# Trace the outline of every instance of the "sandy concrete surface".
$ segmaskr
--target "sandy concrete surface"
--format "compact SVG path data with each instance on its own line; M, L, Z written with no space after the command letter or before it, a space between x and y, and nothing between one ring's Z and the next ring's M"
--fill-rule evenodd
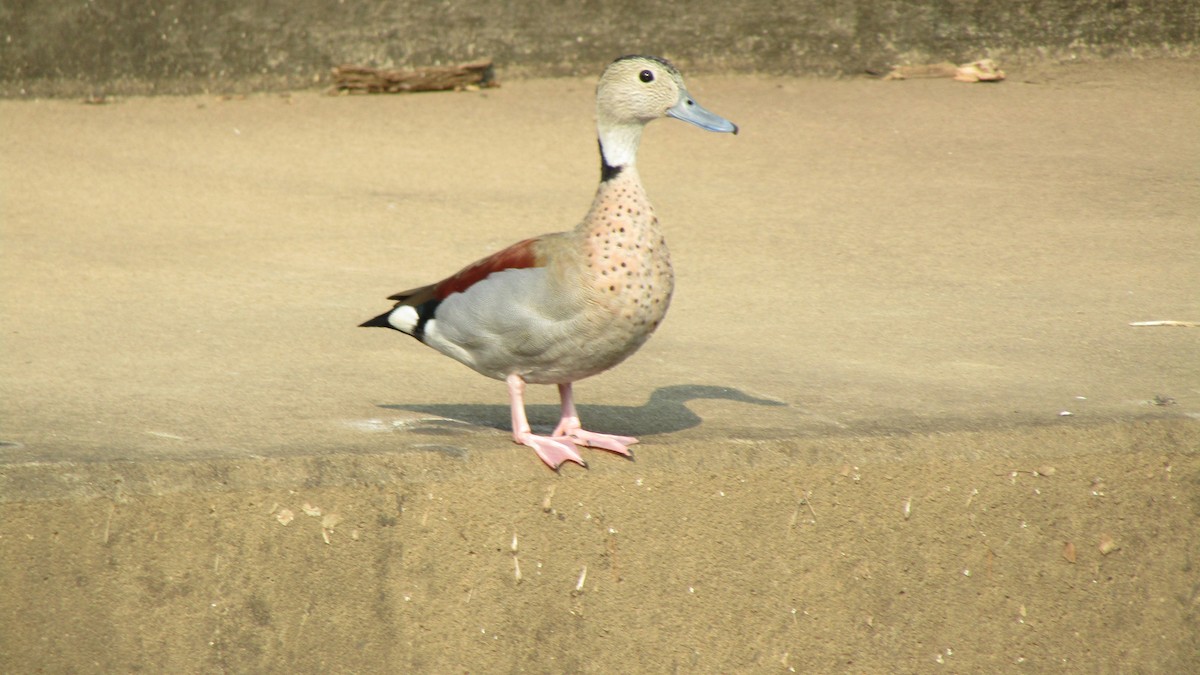
M1145 61L1042 66L995 85L711 76L690 81L698 101L742 126L736 138L660 121L644 137L639 167L671 243L678 291L664 326L637 356L576 388L585 425L643 438L634 462L587 450L590 467L551 472L508 438L505 389L399 334L354 326L387 307L387 294L434 280L495 249L529 235L571 227L588 207L597 177L591 78L515 81L487 92L380 97L271 96L126 99L103 104L0 101L0 616L0 661L6 672L399 672L939 672L1186 672L1200 669L1200 327L1130 327L1140 320L1200 321L1200 61ZM534 426L554 422L554 391L532 388Z

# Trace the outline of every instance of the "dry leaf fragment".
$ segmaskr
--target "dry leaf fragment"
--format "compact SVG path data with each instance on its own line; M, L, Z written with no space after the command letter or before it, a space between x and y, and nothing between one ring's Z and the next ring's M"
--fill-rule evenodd
M275 516L278 521L281 525L286 526L295 519L294 513L289 509L284 508L279 510L279 511Z
M1102 555L1107 555L1110 553L1119 549L1119 547L1111 536L1106 533L1102 533L1099 538L1098 547L1099 550Z
M1076 563L1077 558L1075 545L1070 541L1064 543L1062 554L1063 558L1068 562L1073 564Z
M303 512L307 515L311 517L316 517L321 515L321 508L314 506L307 502L305 502L301 507Z
M322 518L321 525L323 528L331 530L335 529L337 525L341 523L343 519L341 515L333 512L327 514Z

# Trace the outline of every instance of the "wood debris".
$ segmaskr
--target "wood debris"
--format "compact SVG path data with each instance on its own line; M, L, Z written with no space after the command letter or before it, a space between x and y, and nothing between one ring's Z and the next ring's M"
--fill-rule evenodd
M1000 70L992 59L981 60L959 65L948 62L934 64L914 65L897 65L882 79L887 80L896 80L934 78L952 78L957 81L968 82L992 82L1004 80L1006 76L1004 72Z
M472 89L498 87L491 58L452 66L435 66L413 69L380 69L351 64L342 65L332 69L333 81L332 93L399 93L425 91L467 90Z

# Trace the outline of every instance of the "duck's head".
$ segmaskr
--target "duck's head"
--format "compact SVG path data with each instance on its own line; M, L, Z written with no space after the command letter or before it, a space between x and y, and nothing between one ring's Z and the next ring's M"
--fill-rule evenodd
M633 164L641 131L648 122L663 117L673 117L696 125L709 131L737 133L738 129L735 124L703 108L689 94L678 70L666 60L656 56L623 56L609 65L603 74L597 88L597 120L602 150L606 165L616 167Z

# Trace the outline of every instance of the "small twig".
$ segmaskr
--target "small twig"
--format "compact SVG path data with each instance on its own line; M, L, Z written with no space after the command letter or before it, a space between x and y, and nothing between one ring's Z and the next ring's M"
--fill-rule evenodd
M113 515L115 512L116 505L110 505L110 509L107 517L103 534L103 543L108 544L110 532L110 527Z
M518 540L517 533L514 528L510 549L513 558L514 566L514 575L516 583L520 583L522 580L522 575L519 562L518 551Z
M810 502L812 491L808 490L799 500L794 511L789 524L789 528L793 527L797 524L801 505L807 506L811 516L811 522L815 524L816 522L816 514L812 507Z
M1128 323L1133 327L1156 327L1160 326L1179 327L1200 327L1200 321L1157 320L1143 321Z
M1054 471L1053 467L1045 467L1045 468L1033 470L1028 470L1014 469L1009 471L993 474L997 476L1003 476L1014 477L1018 474L1027 474L1036 477L1047 477L1053 475L1055 471Z
M817 517L815 511L811 505L811 497L812 491L810 490L806 492L805 497L801 500L803 504L807 507L812 517L812 522L815 523Z

